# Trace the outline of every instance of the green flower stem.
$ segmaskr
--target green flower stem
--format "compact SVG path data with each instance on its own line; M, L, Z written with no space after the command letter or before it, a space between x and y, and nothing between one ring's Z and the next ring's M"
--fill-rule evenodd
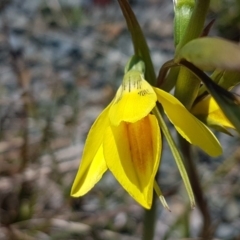
M178 0L174 1L174 39L175 45L176 47L181 40L184 35L187 26L188 26L190 18L191 18L192 12L194 8L195 2L195 0Z
M157 204L157 200L156 202L157 197L155 193L153 195L153 199L151 209L149 210L145 209L144 215L143 232L142 240L153 240L154 238L155 226L156 220Z
M188 70L188 69L181 67L179 73L174 94L176 98L178 98L187 109L190 110L193 104L193 103L198 95L198 93L201 81Z
M189 23L186 29L185 33L179 43L176 50L175 55L177 55L179 50L187 43L191 40L200 36L202 33L204 26L204 24L209 6L210 2L210 0L197 0L194 7Z
M213 227L211 224L211 219L206 199L205 199L199 179L197 170L194 161L193 163L193 158L191 152L191 147L189 143L179 135L178 136L181 149L184 156L185 164L192 187L194 194L196 198L197 206L198 206L203 218L203 225L200 233L200 237L203 239L212 239L212 234Z
M153 114L154 113L157 119L161 129L163 133L166 138L173 155L179 170L180 174L182 178L188 194L190 201L191 207L194 208L195 206L195 202L193 193L185 167L183 163L182 157L170 132L161 114L158 109L162 112L163 112L162 106L158 104L158 108L156 106L153 110Z
M179 50L187 43L191 40L200 36L203 30L206 16L209 6L210 0L197 0L195 5L188 25L182 39L180 41L176 49L175 56L177 55ZM185 69L181 68L178 76L175 93L176 98L177 98L184 104L187 109L191 108L193 103L197 96L200 84L200 80L199 80L191 73Z

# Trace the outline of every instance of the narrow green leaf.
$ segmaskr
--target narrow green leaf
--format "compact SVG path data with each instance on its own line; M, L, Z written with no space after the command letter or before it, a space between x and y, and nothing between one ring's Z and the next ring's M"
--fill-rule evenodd
M132 40L134 48L135 55L141 57L145 63L146 69L145 75L146 79L151 85L155 85L156 81L156 77L153 66L149 51L144 35L135 15L130 6L128 1L126 0L118 0L120 6L126 21L127 25L132 37Z
M214 82L218 84L220 80L223 75L224 71L222 70L216 69L211 75L210 77ZM207 90L205 85L203 84L200 88L198 94L198 98L201 99L207 95L209 94Z
M191 206L193 209L195 206L195 201L194 196L189 179L184 165L181 153L180 153L176 144L164 120L161 114L158 109L158 108L154 107L153 112L157 118L158 122L163 133L166 138L173 155L182 178L187 192L190 200ZM163 112L162 106L158 105L159 109L160 107L161 112Z
M240 72L236 71L225 71L216 69L211 76L211 79L216 83L223 88L227 90L230 90L237 85L240 84ZM202 96L207 92L206 87L205 85L202 85L199 91L198 96Z
M186 61L190 62L202 70L211 71L217 68L218 69L227 70L240 71L240 46L233 42L219 38L202 37L202 38L195 39L189 42L180 50L178 55L174 59L177 64L182 60L186 60Z

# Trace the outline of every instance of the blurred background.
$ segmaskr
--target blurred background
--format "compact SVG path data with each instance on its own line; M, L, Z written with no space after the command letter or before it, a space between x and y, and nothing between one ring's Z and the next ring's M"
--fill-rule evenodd
M100 112L112 99L122 79L125 64L133 52L130 36L118 4L113 0L0 0L0 240L13 240L52 239L73 240L77 239L88 240L134 240L141 239L143 219L143 210L119 185L109 172L102 179L85 197L74 199L69 196L70 188L78 168L85 139L91 125ZM217 134L224 148L224 155L213 160L195 148L200 157L196 159L200 178L208 203L213 223L215 239L234 240L240 239L240 158L239 137ZM202 224L202 219L197 207L190 211L187 196L171 153L165 143L159 178L160 185L171 209L171 213L163 209L159 201L155 239L183 239L190 236L196 239ZM158 72L162 64L173 57L174 48L173 41L173 6L171 0L131 0L130 2L147 39L156 71ZM208 20L217 19L210 35L217 35L239 42L240 18L240 2L236 0L213 0Z

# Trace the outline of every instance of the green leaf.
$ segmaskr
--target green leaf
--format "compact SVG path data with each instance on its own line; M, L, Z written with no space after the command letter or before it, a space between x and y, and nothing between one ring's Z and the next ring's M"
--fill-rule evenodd
M212 96L218 104L222 110L224 114L234 126L239 133L240 133L240 97L228 91L221 87L211 80L211 78L198 68L191 63L188 62L184 60L180 62L180 64L186 67L202 80L206 87L208 91Z
M118 0L120 6L126 21L127 25L132 37L132 40L134 48L135 55L142 58L145 64L146 69L145 74L146 79L151 85L155 85L156 81L156 77L153 66L149 51L144 35L140 26L127 0Z
M223 88L227 90L231 90L234 87L240 83L240 72L236 71L225 71L216 69L211 76L211 79L216 83ZM202 85L199 91L198 96L202 96L207 93L206 86L204 85Z
M219 69L226 70L240 71L240 46L233 42L219 38L202 37L202 38L195 39L189 42L180 50L178 54L174 60L178 64L181 60L186 60L192 63L199 68L207 71L211 71L217 68Z
M212 76L210 76L213 81L218 84L220 80L223 75L224 71L222 70L217 69L210 75ZM198 97L202 98L203 97L207 95L208 93L208 92L205 85L202 85L199 90L198 95Z

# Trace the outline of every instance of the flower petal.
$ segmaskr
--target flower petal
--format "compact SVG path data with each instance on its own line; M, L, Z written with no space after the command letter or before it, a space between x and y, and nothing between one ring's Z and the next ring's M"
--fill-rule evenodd
M194 145L196 145L202 149L207 153L212 156L217 156L222 153L222 149L220 144L217 139L211 131L200 121L196 118L184 107L180 101L170 94L158 88L154 88L157 94L158 100L162 105L166 114L175 127L178 132L189 142Z
M124 77L123 82L116 94L113 104L110 109L109 116L111 123L116 126L120 124L123 121L132 123L137 121L148 115L155 105L157 100L156 94L153 89L151 85L145 80L140 72L132 70L127 73Z
M107 128L109 125L109 121L108 116L110 103L107 108L101 113L92 126L88 134L85 146L83 152L82 160L73 184L71 191L71 196L76 197L82 196L88 192L101 178L103 174L107 169L107 166L104 158L102 145L103 141L103 137Z
M155 115L149 115L144 118L134 123L129 123L123 122L117 127L113 126L108 128L104 138L103 150L107 165L109 169L124 188L132 197L144 207L150 209L152 202L154 179L160 162L161 140L159 127Z
M199 102L193 107L191 111L194 115L202 120L202 119L206 122L211 126L217 126L225 128L230 128L235 129L235 128L223 113L219 106L213 98L209 95Z

